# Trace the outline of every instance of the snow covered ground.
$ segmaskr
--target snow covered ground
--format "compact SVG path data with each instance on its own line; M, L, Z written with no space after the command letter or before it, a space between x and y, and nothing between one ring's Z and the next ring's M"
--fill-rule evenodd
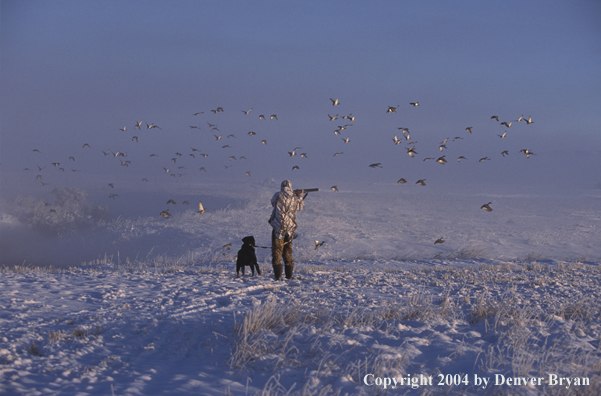
M526 188L503 189L397 185L341 186L338 194L319 184L320 192L309 195L306 210L299 213L299 237L294 243L295 280L274 282L267 249L256 249L263 276L235 278L234 258L244 236L254 235L259 246L269 246L269 200L280 184L268 182L239 186L204 185L201 196L193 185L179 190L175 205L166 205L169 194L148 196L145 201L124 202L105 208L79 190L60 189L45 197L21 197L1 209L0 393L26 395L137 395L142 394L263 395L492 394L598 395L601 391L601 190L593 189L557 193ZM202 216L194 211L200 198L208 209ZM170 208L171 219L159 217L158 212ZM478 208L489 201L494 210L489 213ZM315 239L326 243L315 251Z

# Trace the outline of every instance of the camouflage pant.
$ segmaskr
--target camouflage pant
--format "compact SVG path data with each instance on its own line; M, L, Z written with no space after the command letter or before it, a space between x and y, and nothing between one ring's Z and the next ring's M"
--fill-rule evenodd
M275 231L272 231L272 266L282 265L282 257L284 262L285 266L293 266L294 262L292 258L292 251L293 253L292 244L292 237L286 236L283 240L275 237Z

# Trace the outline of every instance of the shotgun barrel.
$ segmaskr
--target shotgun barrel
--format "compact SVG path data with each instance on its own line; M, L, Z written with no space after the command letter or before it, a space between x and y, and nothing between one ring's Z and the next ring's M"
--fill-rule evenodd
M311 188L307 189L295 189L293 193L300 194L308 192L317 192L320 190L317 188Z

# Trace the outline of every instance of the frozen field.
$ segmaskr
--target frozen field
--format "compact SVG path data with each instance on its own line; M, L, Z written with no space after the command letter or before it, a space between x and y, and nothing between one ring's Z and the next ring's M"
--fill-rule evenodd
M593 189L557 194L524 188L511 191L424 189L418 186L356 186L333 194L326 185L308 198L306 210L299 213L299 238L294 242L295 280L273 282L268 249L256 249L263 276L235 278L234 260L243 236L254 235L259 246L269 245L269 199L278 186L265 183L235 187L215 186L202 190L207 213L195 214L198 195L183 190L175 205L138 205L135 217L124 217L125 208L99 208L76 190L63 190L43 199L21 197L2 214L3 269L0 278L0 393L26 395L137 395L141 394L240 395L504 394L595 395L601 393L600 190ZM170 207L171 219L160 218L157 213ZM491 213L479 209L482 204L493 201ZM327 242L316 251L314 240Z

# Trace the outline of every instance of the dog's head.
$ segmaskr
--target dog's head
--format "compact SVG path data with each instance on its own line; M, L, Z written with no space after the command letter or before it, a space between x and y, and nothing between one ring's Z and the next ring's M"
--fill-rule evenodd
M250 246L254 248L255 246L255 240L253 236L247 236L243 238L242 241L244 244Z

